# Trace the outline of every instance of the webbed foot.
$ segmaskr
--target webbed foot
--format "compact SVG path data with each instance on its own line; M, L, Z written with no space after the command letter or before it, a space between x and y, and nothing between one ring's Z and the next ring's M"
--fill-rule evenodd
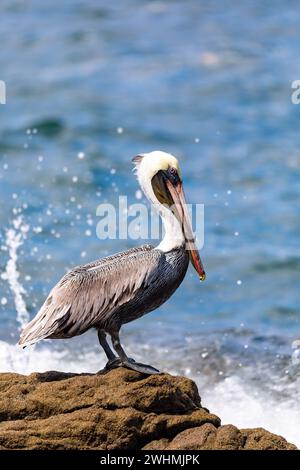
M97 372L98 375L100 375L104 374L110 370L117 368L122 366L121 360L119 358L115 357L116 358L111 359L106 363L105 367Z
M159 370L149 365L145 364L139 363L130 358L128 360L124 360L122 361L122 365L127 368L149 375L155 374L159 374L160 372Z

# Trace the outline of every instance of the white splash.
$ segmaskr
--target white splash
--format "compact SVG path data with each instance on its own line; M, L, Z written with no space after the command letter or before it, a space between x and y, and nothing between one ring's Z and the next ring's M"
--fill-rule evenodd
M20 214L12 223L12 228L6 230L6 246L9 255L9 259L6 265L6 269L4 273L2 273L1 278L7 281L13 295L17 314L17 320L21 329L29 320L29 315L27 311L26 304L23 297L25 293L25 291L19 279L20 274L17 267L18 255L18 250L25 240L29 227L23 220L23 218Z
M97 349L96 352L92 351L86 351L76 357L71 351L64 350L58 351L54 349L53 345L37 345L24 349L16 345L10 344L4 341L0 341L0 372L13 372L27 375L34 372L44 372L48 370L57 370L78 373L86 372L90 373L94 373L101 369L105 366L106 360L104 353Z
M293 399L293 394L287 396L283 399L279 400L262 392L259 388L255 389L254 386L244 382L241 378L233 375L213 387L202 388L198 381L199 388L202 399L203 405L207 407L222 418L222 424L232 423L240 428L250 428L263 427L269 431L282 436L299 447L300 443L300 411L296 400ZM298 384L296 382L295 390Z

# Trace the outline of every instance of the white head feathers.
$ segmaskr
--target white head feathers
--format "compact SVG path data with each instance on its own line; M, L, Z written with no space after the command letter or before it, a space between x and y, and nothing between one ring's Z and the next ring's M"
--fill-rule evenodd
M148 181L150 182L156 173L161 170L166 170L170 167L175 168L181 177L181 172L178 161L173 155L166 152L156 150L148 153L141 154L134 158L133 161L135 164L136 174L139 182L143 189L145 186L145 182Z
M147 198L150 200L154 208L161 214L165 228L165 234L164 238L157 248L165 252L169 251L175 247L180 246L184 243L184 238L180 224L177 219L169 208L163 206L158 200L153 190L152 183L152 178L161 170L166 171L170 167L175 168L181 179L181 171L177 159L171 154L161 151L152 151L152 152L139 155L132 160L135 164L135 168L138 181Z

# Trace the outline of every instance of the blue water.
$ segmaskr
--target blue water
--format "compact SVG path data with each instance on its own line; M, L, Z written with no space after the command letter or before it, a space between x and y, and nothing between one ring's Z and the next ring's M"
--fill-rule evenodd
M122 4L102 1L1 1L1 22L0 79L7 83L7 105L0 105L0 232L1 236L0 281L1 369L27 372L52 367L76 370L96 370L105 362L93 332L70 341L45 342L30 353L15 349L20 323L15 304L16 291L3 275L11 258L7 231L22 217L13 237L23 232L23 244L17 250L16 268L25 293L20 293L30 317L34 316L47 293L68 268L143 242L121 240L101 241L96 236L96 207L103 201L116 202L119 195L126 194L130 202L136 202L137 183L131 171L131 158L138 153L161 149L175 154L180 159L188 201L205 204L205 243L202 254L207 274L206 282L201 285L191 269L182 286L161 309L124 328L124 344L136 356L174 373L184 373L196 379L205 403L225 419L241 425L264 425L299 444L300 424L299 404L300 366L292 364L292 342L300 338L299 277L300 259L299 183L300 169L300 107L291 103L291 82L300 78L298 54L300 12L296 1L157 1L125 0ZM240 405L235 417L230 412L233 397ZM86 158L78 159L78 152L84 152Z

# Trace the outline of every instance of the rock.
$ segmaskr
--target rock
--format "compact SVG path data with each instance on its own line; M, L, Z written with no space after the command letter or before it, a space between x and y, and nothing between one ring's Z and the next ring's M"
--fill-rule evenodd
M217 428L210 423L203 424L203 426L181 432L170 442L166 449L171 450L187 450L191 448L195 450L202 449L213 449L236 450L243 449L245 440L240 431L234 425L229 425L221 426Z
M262 428L241 430L232 425L227 425L216 427L209 422L199 427L185 430L177 435L174 439L169 442L162 441L158 444L155 442L148 444L145 448L149 449L182 450L271 450L294 450L297 448L293 445L288 443L283 437L270 433Z
M102 375L81 375L56 372L36 373L26 376L8 373L0 374L0 449L100 449L104 450L123 449L166 449L170 450L181 449L296 449L283 438L270 433L262 429L252 429L239 430L231 425L221 426L219 418L201 406L201 402L195 382L183 377L176 377L166 374L147 376L123 368L119 368Z
M255 428L253 429L246 429L240 430L246 439L244 447L247 450L255 449L262 450L295 450L297 446L290 444L284 439L280 436L271 433L262 428Z

